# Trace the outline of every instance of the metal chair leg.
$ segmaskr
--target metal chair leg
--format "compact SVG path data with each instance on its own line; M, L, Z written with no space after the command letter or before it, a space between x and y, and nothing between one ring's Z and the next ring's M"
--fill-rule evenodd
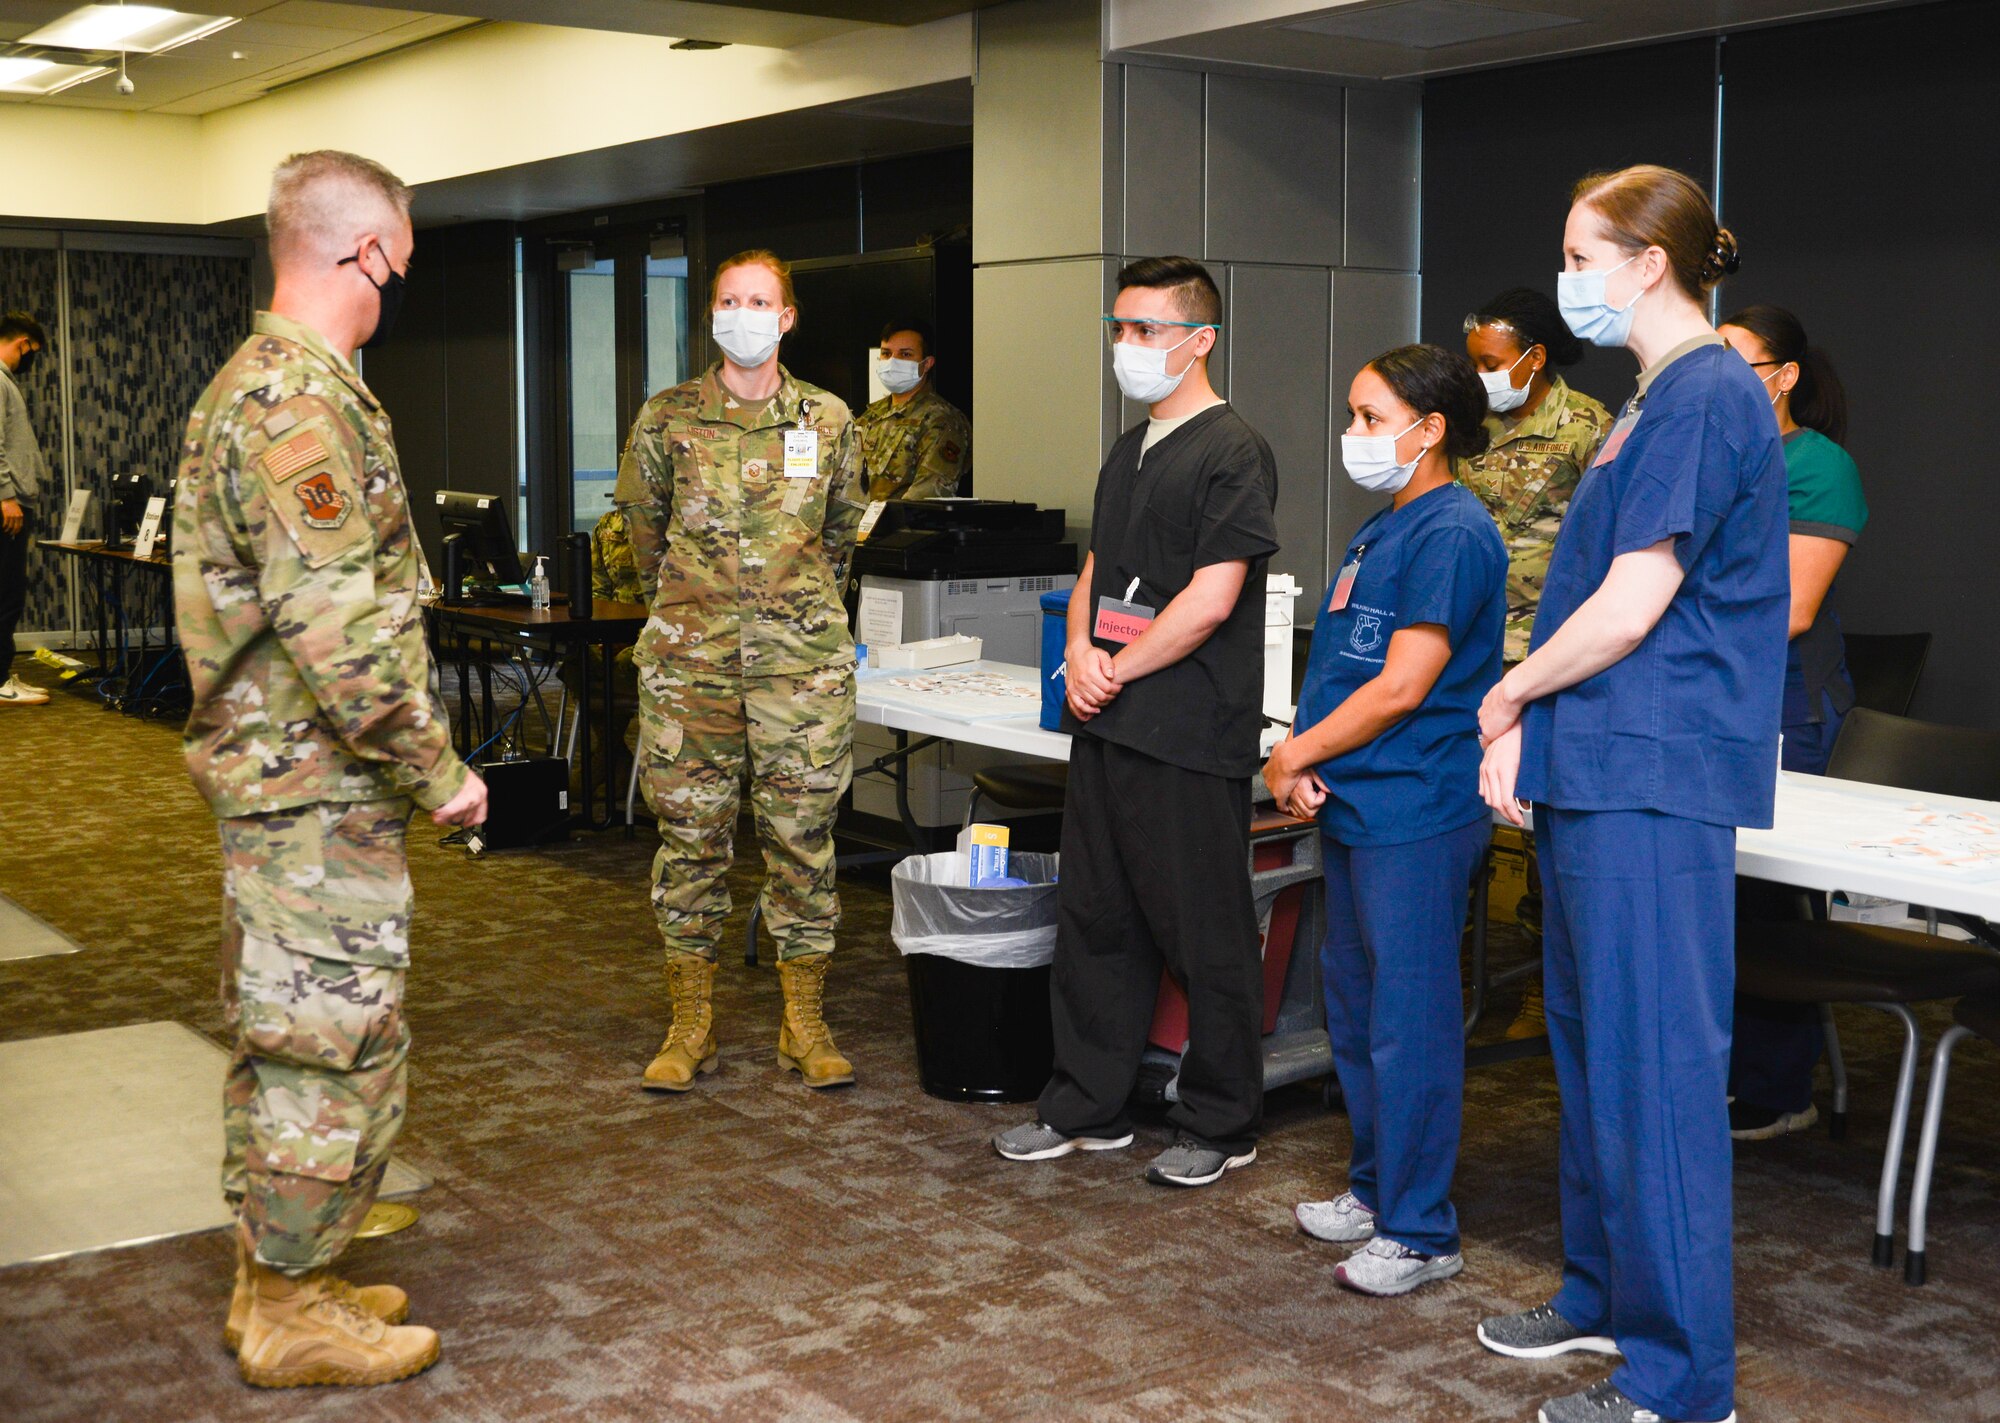
M1904 1045L1899 1068L1896 1091L1879 1186L1872 1260L1879 1267L1889 1268L1894 1262L1893 1228L1895 1201L1912 1100L1917 1059L1920 1049L1920 1033L1914 1016L1906 1005L1892 1003L1877 1003L1868 1005L1897 1017L1904 1026Z
M1847 1132L1849 1097L1849 1084L1838 1032L1831 1005L1822 1003L1819 1007L1833 1089L1833 1106L1829 1124L1829 1139L1836 1141L1843 1140Z
M638 738L638 748L634 753L628 780L628 787L625 802L625 823L629 831L635 824L634 805L639 786L640 759L643 749L643 727Z
M1965 1026L1954 1025L1942 1035L1935 1050L1909 1205L1905 1275L1906 1285L1921 1286L1926 1282L1926 1235L1928 1200L1932 1182L1938 1138L1952 1052L1961 1039L1972 1034Z

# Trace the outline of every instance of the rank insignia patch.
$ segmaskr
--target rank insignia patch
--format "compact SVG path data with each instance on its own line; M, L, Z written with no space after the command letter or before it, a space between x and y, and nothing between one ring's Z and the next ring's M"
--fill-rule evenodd
M349 496L337 485L330 471L322 471L296 484L294 491L303 506L305 522L311 528L322 530L340 529L350 511Z
M268 449L262 457L262 462L274 481L282 482L315 464L327 460L330 455L316 432L308 430Z

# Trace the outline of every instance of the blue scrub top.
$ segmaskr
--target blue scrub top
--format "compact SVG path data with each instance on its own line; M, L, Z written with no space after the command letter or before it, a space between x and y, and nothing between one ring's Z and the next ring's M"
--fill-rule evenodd
M1672 538L1685 577L1665 612L1637 649L1602 672L1527 707L1517 795L1567 810L1649 810L1715 824L1766 828L1772 823L1789 601L1786 465L1767 393L1745 361L1718 341L1674 358L1627 407L1620 424L1637 413L1616 447L1617 426L1577 486L1553 550L1531 643L1531 656L1602 583L1614 558Z
M1438 624L1446 628L1452 654L1423 704L1372 741L1316 768L1329 793L1318 818L1325 834L1355 848L1400 844L1447 833L1489 814L1479 795L1477 708L1502 671L1507 554L1492 517L1473 493L1455 483L1428 491L1400 509L1390 507L1370 518L1352 538L1338 567L1360 561L1344 610L1332 611L1333 587L1318 617L1294 725L1301 732L1325 719L1357 688L1381 673L1392 633L1419 623Z

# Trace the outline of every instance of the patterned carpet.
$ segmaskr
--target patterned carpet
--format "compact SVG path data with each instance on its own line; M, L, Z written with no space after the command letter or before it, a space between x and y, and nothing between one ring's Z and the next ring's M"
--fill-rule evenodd
M1466 1273L1398 1303L1366 1300L1332 1284L1337 1253L1295 1232L1290 1205L1338 1190L1347 1129L1308 1086L1275 1095L1259 1164L1203 1191L1169 1192L1139 1179L1163 1132L1143 1130L1136 1149L1024 1167L994 1158L984 1138L1023 1111L942 1103L917 1091L903 970L887 935L886 880L851 876L830 1013L862 1076L856 1089L813 1096L775 1068L776 975L727 958L718 983L723 1069L691 1096L661 1101L636 1085L664 1024L657 940L642 893L648 846L608 834L555 850L469 860L422 820L411 833L417 900L412 1117L398 1151L437 1178L416 1228L349 1253L350 1276L399 1282L445 1340L442 1364L415 1381L364 1393L252 1393L218 1345L231 1263L219 1232L0 1273L0 1417L15 1423L63 1420L867 1420L1530 1420L1541 1400L1595 1379L1599 1360L1522 1364L1486 1354L1471 1337L1480 1316L1543 1300L1560 1264L1554 1199L1556 1103L1546 1058L1473 1072L1456 1198L1466 1234ZM1933 1213L1932 1286L1913 1291L1867 1262L1872 1200L1895 1056L1888 1019L1857 1010L1843 1017L1856 1097L1847 1141L1815 1133L1743 1149L1736 1187L1741 1416L1757 1423L2000 1418L1999 1056L1981 1043L1961 1049ZM87 946L77 955L0 964L0 1035L10 1039L167 1019L217 1033L213 986L219 860L212 823L181 773L175 731L59 692L47 709L3 712L5 833L0 891Z

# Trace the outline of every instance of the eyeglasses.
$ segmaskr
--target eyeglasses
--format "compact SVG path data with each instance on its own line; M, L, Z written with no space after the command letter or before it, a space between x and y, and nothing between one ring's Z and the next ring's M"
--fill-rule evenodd
M1490 326L1517 336L1523 335L1518 328L1504 319L1492 317L1475 312L1467 315L1462 321L1462 334L1470 335L1483 327Z
M1141 344L1150 344L1174 328L1193 330L1208 329L1220 330L1220 323L1150 320L1122 320L1111 315L1101 317L1108 344L1114 347L1122 341L1135 340Z

